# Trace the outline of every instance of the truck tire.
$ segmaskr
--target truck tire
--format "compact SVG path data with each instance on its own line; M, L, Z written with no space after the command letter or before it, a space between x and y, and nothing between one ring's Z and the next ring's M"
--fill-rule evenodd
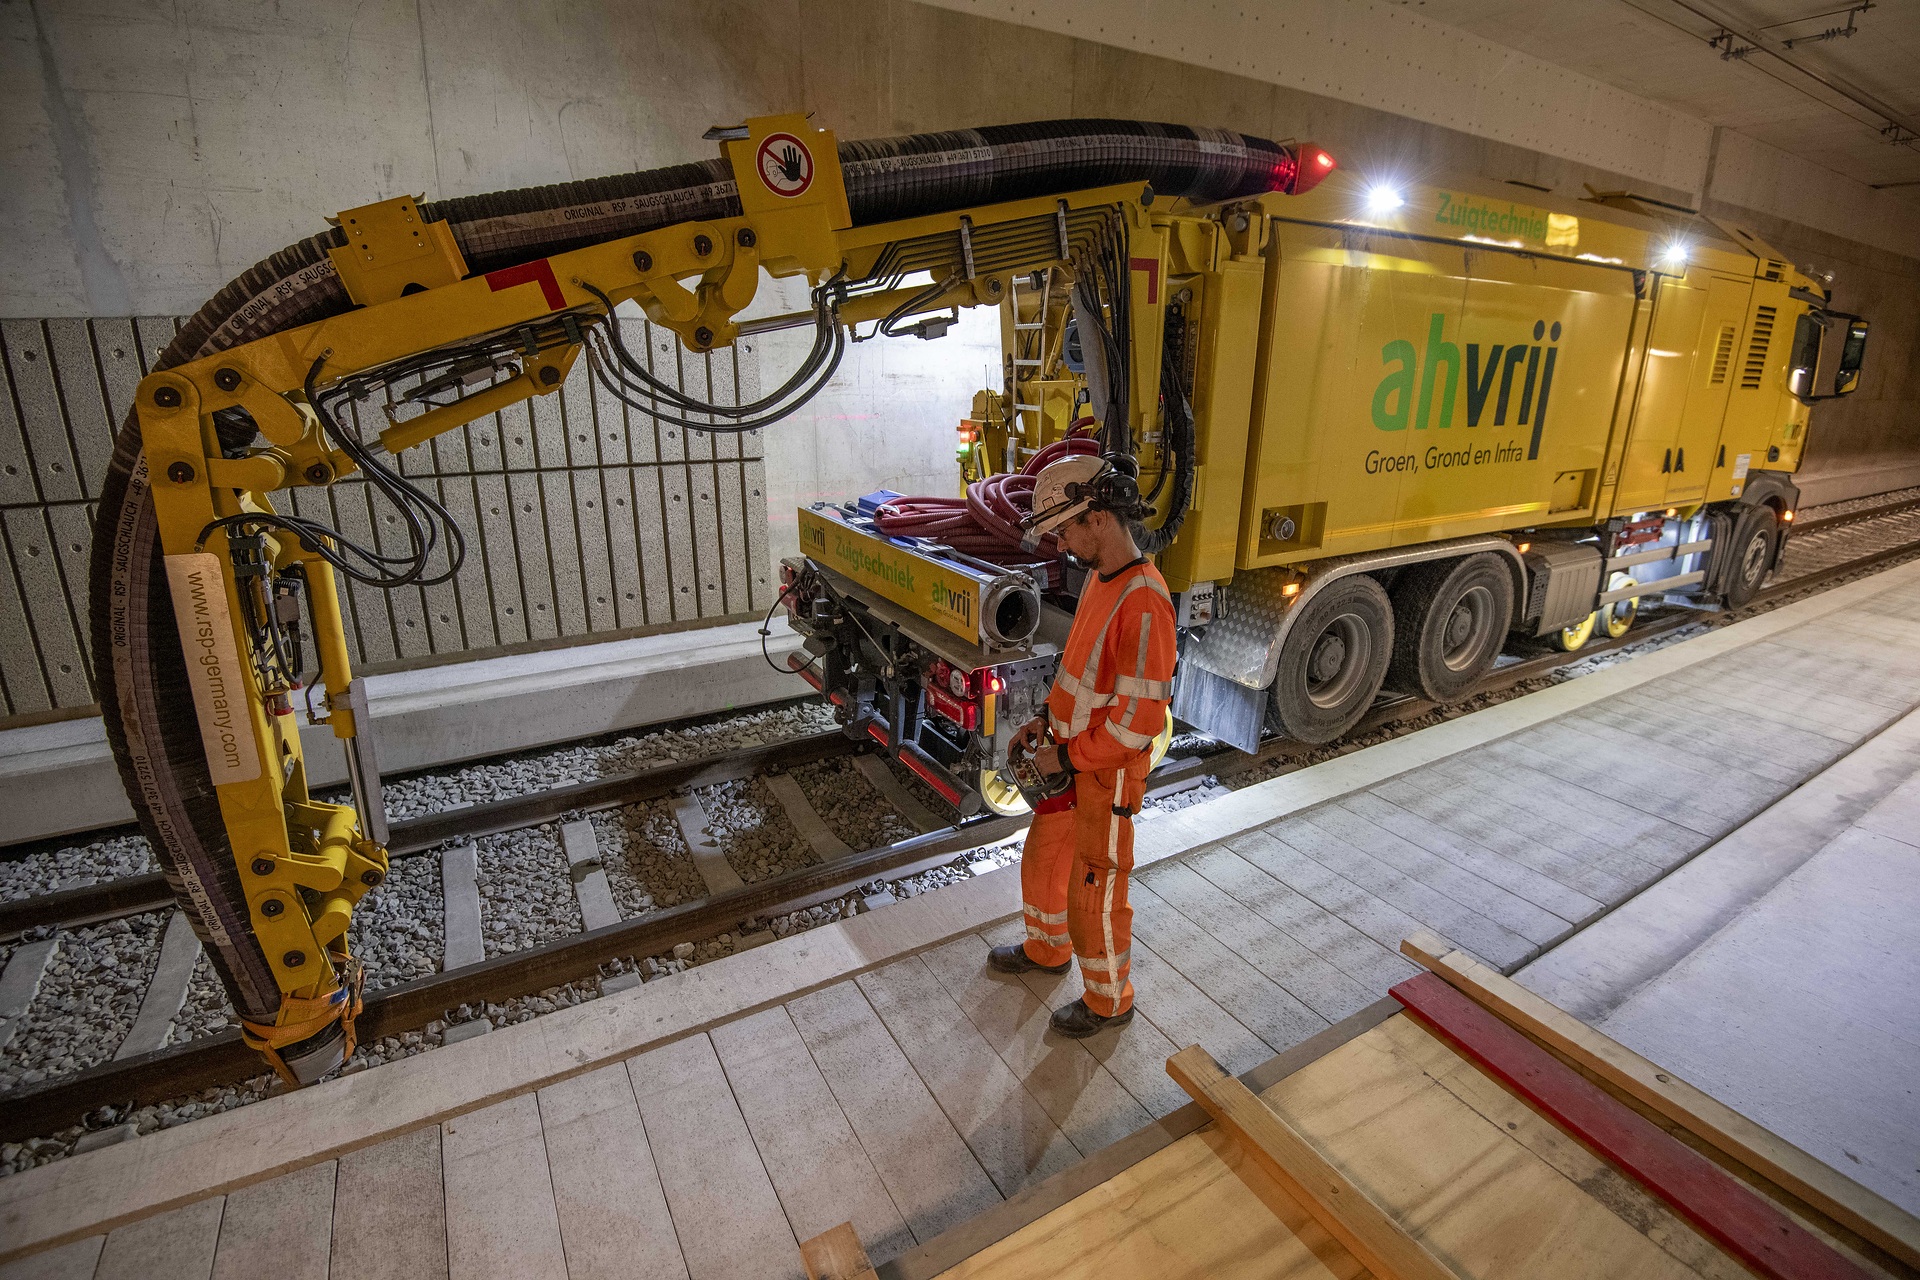
M1728 544L1731 557L1725 581L1725 602L1730 607L1739 607L1750 601L1764 583L1773 564L1779 535L1779 519L1771 507L1757 505L1746 508L1735 522L1733 534Z
M1316 744L1333 740L1351 728L1369 708L1382 683L1392 651L1394 631L1393 609L1379 582L1363 573L1334 581L1305 604L1282 645L1271 695L1274 712L1285 734L1303 743Z
M1468 695L1499 654L1512 619L1513 595L1511 574L1493 553L1484 552L1463 558L1416 565L1401 577L1392 596L1395 637L1388 681L1393 687L1436 703L1454 702Z

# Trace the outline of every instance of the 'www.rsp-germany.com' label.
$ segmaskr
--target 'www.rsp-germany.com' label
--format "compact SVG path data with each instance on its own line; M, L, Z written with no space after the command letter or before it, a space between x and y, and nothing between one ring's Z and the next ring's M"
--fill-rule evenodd
M211 552L165 556L167 571L191 687L213 784L255 781L260 775L260 763L243 681L250 678L238 660L219 558Z

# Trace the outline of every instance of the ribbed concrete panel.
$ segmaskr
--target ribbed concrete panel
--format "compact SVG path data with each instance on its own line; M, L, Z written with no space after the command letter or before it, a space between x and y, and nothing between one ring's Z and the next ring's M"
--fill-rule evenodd
M445 504L467 537L466 563L451 582L386 592L350 583L343 597L351 655L356 664L405 664L536 641L558 642L744 615L772 601L761 435L693 436L622 404L595 386L582 360L558 393L486 418L402 456L401 469ZM139 381L176 326L163 318L8 320L0 324L0 617L0 717L85 707L95 699L88 662L87 585L93 511L118 427ZM645 348L657 372L705 398L728 403L758 392L752 352L682 353L672 338L635 322L628 337ZM404 525L357 477L323 491L295 490L291 509L391 555L405 549ZM368 439L384 424L378 406L357 405L351 420Z

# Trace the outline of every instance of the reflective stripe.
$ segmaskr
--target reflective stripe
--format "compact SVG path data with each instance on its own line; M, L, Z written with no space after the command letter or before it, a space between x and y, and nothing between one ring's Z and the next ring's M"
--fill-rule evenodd
M1124 746L1136 751L1145 749L1151 745L1154 735L1136 732L1121 726L1117 720L1109 719L1104 724L1104 729Z
M1066 924L1069 918L1067 912L1051 913L1042 912L1030 904L1023 904L1023 908L1026 914L1037 919L1043 923L1054 924Z
M1118 676L1115 682L1115 693L1120 696L1161 701L1171 700L1172 692L1172 681L1158 681L1130 676Z
M1079 956L1082 967L1096 969L1112 974L1117 974L1130 965L1130 949L1115 958Z
M1088 977L1083 974L1083 984L1088 991L1116 1001L1120 998L1124 991L1126 984L1125 980L1111 983L1098 982Z
M1051 947L1070 947L1070 934L1049 934L1034 925L1029 924L1026 929L1026 938L1033 941L1037 941Z

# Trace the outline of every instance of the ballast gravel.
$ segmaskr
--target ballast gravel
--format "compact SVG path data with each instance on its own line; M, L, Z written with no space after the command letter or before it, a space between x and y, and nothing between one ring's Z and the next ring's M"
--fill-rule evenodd
M879 848L919 834L914 826L890 807L885 800L848 760L836 759L794 768L790 773L820 818L844 842L856 852Z
M482 837L476 840L484 952L488 958L524 950L580 932L583 924L573 890L568 862L560 844L557 825L545 822L539 826Z
M111 835L78 844L36 849L32 852L0 862L0 901L13 901L62 890L78 888L159 870L147 841L138 831Z
M558 748L541 749L383 782L390 819L405 819L467 805L505 799L608 776L713 756L835 730L831 708L815 699L802 703L749 712L714 721L637 733L624 732Z
M589 815L603 867L616 904L623 917L632 918L705 897L707 889L687 850L669 806L663 802L647 801Z
M736 780L699 788L694 792L707 816L707 830L741 880L750 884L814 863L812 848L802 838L764 782L757 778Z
M171 1025L167 1043L179 1044L201 1036L212 1034L234 1023L233 1012L224 987L214 971L209 956L203 951L190 978L186 1000Z
M364 896L354 910L348 936L350 951L363 965L365 989L371 991L439 972L444 946L444 897L441 886L439 854L434 853L391 859L387 879Z
M132 1025L158 959L161 938L171 910L148 913L63 932L43 975L39 991L0 1057L0 1092L38 1083L52 1077L66 1075L111 1058Z

